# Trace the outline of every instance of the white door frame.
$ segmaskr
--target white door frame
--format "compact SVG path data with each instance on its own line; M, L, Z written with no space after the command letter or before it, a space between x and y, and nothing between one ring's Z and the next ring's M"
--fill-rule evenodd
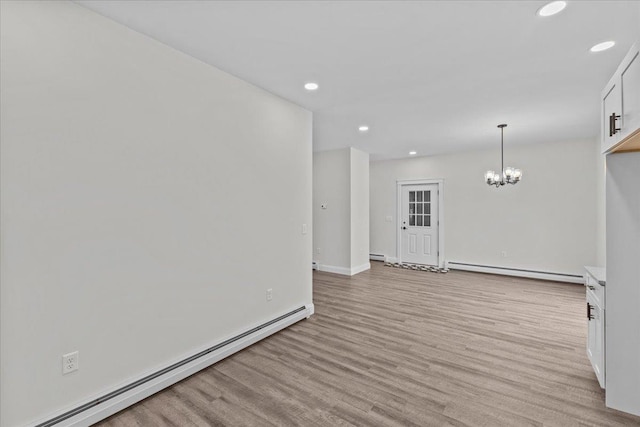
M444 179L418 179L416 180L397 180L397 199L396 206L397 210L396 219L396 254L398 263L402 263L402 239L400 230L402 226L402 186L409 185L437 184L438 192L438 267L445 268L444 222Z

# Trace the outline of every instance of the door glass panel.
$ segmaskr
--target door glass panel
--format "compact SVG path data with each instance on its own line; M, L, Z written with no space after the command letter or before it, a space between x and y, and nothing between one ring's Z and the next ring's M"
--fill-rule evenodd
M409 201L408 205L409 210L408 214L409 226L416 227L431 227L431 190L427 190L423 191L409 191Z

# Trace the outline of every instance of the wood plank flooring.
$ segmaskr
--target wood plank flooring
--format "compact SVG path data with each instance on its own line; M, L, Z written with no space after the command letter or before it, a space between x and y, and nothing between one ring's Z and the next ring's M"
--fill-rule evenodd
M121 412L99 424L104 427L133 426L518 426L640 426L640 418L604 407L604 392L600 389L585 352L586 326L584 286L456 271L443 274L395 269L374 262L371 270L352 277L314 272L314 299L316 314Z

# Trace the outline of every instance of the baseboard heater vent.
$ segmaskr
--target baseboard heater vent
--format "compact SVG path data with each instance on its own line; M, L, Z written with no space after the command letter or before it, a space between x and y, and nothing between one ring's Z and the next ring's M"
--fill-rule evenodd
M583 283L583 276L573 274L549 272L534 270L491 266L475 264L455 262L447 262L447 264L450 269L461 270L485 273L503 275L507 275L521 277L541 279L546 280L561 281L573 283Z
M370 260L377 261L382 261L382 262L386 261L386 259L385 255L379 254L370 254Z
M120 388L48 420L35 425L35 427L49 427L60 424L65 426L90 425L115 413L126 407L151 395L164 388L169 386L218 361L276 332L313 314L313 304L301 307L213 346ZM123 395L172 373L184 368L175 378L171 378L149 387L148 394L144 391L132 398L128 397L124 406L119 402L111 407L101 411L98 415L94 414L75 420L70 419L74 417L108 403ZM218 351L222 354L218 357L212 354ZM225 347L231 347L228 352L224 352ZM194 365L186 370L188 364ZM200 358L203 363L197 364Z

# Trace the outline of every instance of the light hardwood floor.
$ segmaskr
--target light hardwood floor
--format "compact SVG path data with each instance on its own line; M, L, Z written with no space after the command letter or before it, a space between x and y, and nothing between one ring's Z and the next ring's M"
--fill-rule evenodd
M447 274L402 270L373 263L372 270L350 277L314 272L314 316L254 345L102 422L101 426L287 426L330 426L335 425L388 426L640 426L640 418L605 408L603 396L585 353L586 326L585 289L579 285L452 271Z

